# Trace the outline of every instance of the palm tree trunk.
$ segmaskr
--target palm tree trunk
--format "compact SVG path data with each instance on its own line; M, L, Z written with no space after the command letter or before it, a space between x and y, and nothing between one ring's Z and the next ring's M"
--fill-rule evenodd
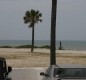
M50 56L50 65L55 65L56 63L56 52L55 51L56 47L55 43L56 44L55 42L56 38L56 12L57 4L57 0L52 0L52 6L51 19L51 43Z
M33 52L34 48L34 25L33 23L32 32L32 43L31 52Z

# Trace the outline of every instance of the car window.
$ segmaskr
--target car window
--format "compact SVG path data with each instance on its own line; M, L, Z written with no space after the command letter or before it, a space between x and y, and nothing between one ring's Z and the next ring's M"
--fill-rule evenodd
M74 79L72 78L76 79L74 78L78 79L81 78L82 79L86 79L86 75L85 72L86 74L86 69L84 68L63 68L64 71L63 72L60 76L60 77L65 78Z

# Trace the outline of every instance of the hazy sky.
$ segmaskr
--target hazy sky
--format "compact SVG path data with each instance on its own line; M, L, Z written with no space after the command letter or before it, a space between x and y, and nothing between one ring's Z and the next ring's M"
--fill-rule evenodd
M50 40L50 33L51 25L50 27L51 17L51 1L53 0L0 0L0 40L31 40L32 34L31 36L32 30L33 29L28 28L28 24L24 24L23 20L23 16L24 16L26 11L29 10L33 9L38 10L42 13L43 16L42 17L43 22L41 23L36 24L35 29L35 40ZM86 0L57 0L57 18L56 35L56 39L59 40L86 40Z

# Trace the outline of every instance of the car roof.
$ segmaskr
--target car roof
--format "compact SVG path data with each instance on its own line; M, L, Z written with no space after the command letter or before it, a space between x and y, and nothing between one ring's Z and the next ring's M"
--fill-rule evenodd
M86 68L86 66L78 64L59 64L57 65L52 65L53 67L58 68Z

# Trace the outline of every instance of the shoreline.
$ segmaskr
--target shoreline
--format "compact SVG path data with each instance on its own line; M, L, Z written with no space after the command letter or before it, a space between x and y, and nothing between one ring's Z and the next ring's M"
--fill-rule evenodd
M32 45L18 45L14 46L10 45L2 45L1 47L0 45L0 49L6 48L10 49L8 48L12 49L10 48L17 49L27 49L31 48ZM66 48L62 47L62 49L59 49L59 47L56 47L56 50L64 50L77 51L86 51L86 49L82 49L81 47L81 49L75 48L76 49L70 48ZM37 49L50 49L50 45L44 45L38 46L34 45L34 48Z
M56 53L75 54L77 53L77 54L86 54L86 50L58 50L58 49L56 49ZM20 52L26 51L26 52L31 52L31 48L0 48L0 51L12 51L12 52L14 51L15 52L15 51L20 51ZM35 52L40 52L40 53L50 53L50 49L46 49L46 48L34 48L34 52L33 53ZM12 50L13 50L13 51Z
M34 49L34 52L32 53L29 51L32 49L28 48L22 48L18 49L14 48L0 48L0 57L2 57L6 58L7 64L13 67L14 68L22 68L37 67L48 67L50 64L50 51L51 50L47 49L41 48L43 49L38 48ZM68 50L56 50L56 58L57 64L63 64L67 63L72 64L70 63L77 64L86 65L86 51L82 51Z

